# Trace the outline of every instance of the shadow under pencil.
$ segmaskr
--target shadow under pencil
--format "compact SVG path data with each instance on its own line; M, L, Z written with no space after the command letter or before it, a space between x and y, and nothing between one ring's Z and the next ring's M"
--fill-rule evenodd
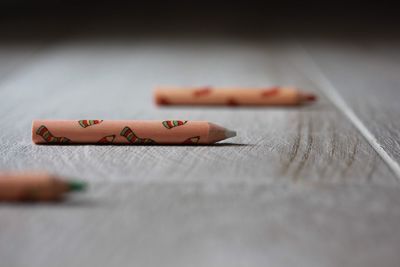
M89 144L81 143L77 144L77 143L68 144L62 143L45 143L37 144L35 145L42 146L100 146L102 147L107 146L105 147L116 146L137 147L160 147L164 146L169 147L206 147L204 146L213 147L217 147L238 146L254 146L253 144L233 143L227 142L223 142L225 143L202 144L144 144L116 144L118 143L112 144L99 144L87 143Z

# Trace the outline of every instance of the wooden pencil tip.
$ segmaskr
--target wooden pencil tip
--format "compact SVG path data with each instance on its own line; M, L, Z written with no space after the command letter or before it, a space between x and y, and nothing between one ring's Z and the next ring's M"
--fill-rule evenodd
M235 137L237 135L236 131L231 131L233 130L226 129L225 133L225 137L228 138Z

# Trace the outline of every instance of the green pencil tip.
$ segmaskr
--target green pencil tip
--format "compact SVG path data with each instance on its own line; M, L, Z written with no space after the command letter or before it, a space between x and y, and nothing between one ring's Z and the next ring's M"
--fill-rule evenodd
M68 181L69 190L72 191L79 192L77 191L82 191L86 190L87 186L87 183L82 181Z

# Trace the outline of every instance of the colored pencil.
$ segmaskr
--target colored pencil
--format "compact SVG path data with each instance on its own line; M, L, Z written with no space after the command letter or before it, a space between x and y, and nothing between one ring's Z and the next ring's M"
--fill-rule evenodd
M227 88L205 87L158 87L154 92L154 100L157 105L185 105L189 106L196 105L248 106L259 106L282 105L286 106L299 105L309 103L316 101L316 96L315 94L302 91L295 88L287 87L253 88Z
M53 201L60 200L69 192L81 191L85 189L86 185L84 182L71 180L64 180L48 173L44 172L2 172L0 175L0 201L12 202L15 201Z
M171 144L178 145L212 144L225 139L236 136L236 132L206 121L167 120L163 121L113 120L34 120L32 126L32 139L35 144L95 144L102 145L106 144L141 145Z

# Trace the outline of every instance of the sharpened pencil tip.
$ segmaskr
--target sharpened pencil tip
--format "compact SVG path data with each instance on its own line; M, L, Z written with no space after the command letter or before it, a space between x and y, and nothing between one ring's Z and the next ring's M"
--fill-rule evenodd
M68 183L69 191L85 191L87 188L87 183L86 183L82 181L79 181L74 180L66 182Z
M228 130L228 128L225 132L226 139L227 138L235 137L237 135L236 131Z

